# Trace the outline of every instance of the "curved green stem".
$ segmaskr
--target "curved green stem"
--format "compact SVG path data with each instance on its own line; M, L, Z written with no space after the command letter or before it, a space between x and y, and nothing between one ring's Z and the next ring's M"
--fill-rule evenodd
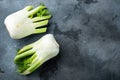
M46 26L45 28L35 29L34 33L33 34L43 33L47 31L47 30Z
M32 49L32 44L28 44L30 45L27 45L18 51L17 55L22 53L28 50Z
M35 51L33 50L29 50L25 52L16 56L14 59L15 62L20 59L23 58L24 58L31 55L35 53Z
M33 6L27 6L24 8L28 11L32 10L33 8Z
M34 23L34 26L35 28L44 26L48 24L49 20L46 20L42 21Z
M31 20L34 22L39 21L47 19L50 19L51 17L51 15L47 15L47 16L36 17Z

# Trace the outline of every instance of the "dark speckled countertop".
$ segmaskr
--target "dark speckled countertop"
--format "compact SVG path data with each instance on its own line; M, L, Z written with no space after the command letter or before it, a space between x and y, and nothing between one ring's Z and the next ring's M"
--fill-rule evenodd
M0 80L120 80L120 0L0 0ZM16 67L14 64L13 60L15 56L16 52L17 49L22 47L27 44L28 44L37 40L41 37L46 34L31 35L31 36L18 40L14 40L10 38L3 22L4 22L5 17L11 13L12 13L23 8L28 5L31 5L38 6L40 2L44 2L45 4L53 14L53 17L50 22L48 32L46 33L53 33L56 39L60 45L60 53L58 56L47 62L38 69L33 73L30 75L26 76L22 76L16 73Z

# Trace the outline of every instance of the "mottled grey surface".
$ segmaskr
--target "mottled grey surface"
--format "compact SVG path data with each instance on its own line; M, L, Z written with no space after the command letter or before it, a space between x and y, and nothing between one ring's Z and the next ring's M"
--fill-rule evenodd
M0 0L0 80L120 80L120 0ZM14 40L10 38L4 24L3 23L6 16L28 5L31 5L38 6L40 2L44 2L45 4L53 14L53 17L50 23L49 28L47 33L53 33L60 45L60 54L55 58L49 61L42 66L29 76L20 76L20 75L16 73L16 67L14 64L13 60L16 53L16 49L20 48L25 45L37 40L38 39L45 34L32 35L23 39L18 40Z

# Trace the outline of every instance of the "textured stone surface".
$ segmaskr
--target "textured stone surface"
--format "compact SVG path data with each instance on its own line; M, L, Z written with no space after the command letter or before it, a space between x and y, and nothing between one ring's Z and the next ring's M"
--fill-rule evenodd
M120 80L120 4L120 0L0 0L0 80ZM38 39L45 34L32 35L23 39L18 40L14 40L10 38L3 22L6 16L28 5L32 5L37 6L39 5L39 2L44 2L45 4L53 14L53 17L50 23L49 28L47 33L53 33L58 42L59 42L61 50L59 55L55 58L49 61L43 65L33 73L31 75L27 76L20 76L20 75L16 73L16 67L14 64L13 60L17 49Z

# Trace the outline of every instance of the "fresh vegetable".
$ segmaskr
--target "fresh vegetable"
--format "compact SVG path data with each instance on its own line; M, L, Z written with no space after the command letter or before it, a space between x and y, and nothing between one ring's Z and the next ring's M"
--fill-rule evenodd
M25 75L32 73L34 71L39 67L45 62L54 57L58 55L59 51L59 45L56 41L53 35L52 34L48 34L42 37L42 38L35 42L24 47L17 52L17 54L14 59L15 64L18 66L18 70L17 70L20 74Z
M19 39L27 36L32 34L36 34L46 32L47 28L48 27L42 27L45 26L48 24L49 20L51 17L51 15L49 11L44 4L40 4L41 5L36 8L34 9L33 10L33 6L28 6L23 9L11 14L8 16L6 18L4 22L4 24L5 24L8 31L11 37L11 38L15 39Z

